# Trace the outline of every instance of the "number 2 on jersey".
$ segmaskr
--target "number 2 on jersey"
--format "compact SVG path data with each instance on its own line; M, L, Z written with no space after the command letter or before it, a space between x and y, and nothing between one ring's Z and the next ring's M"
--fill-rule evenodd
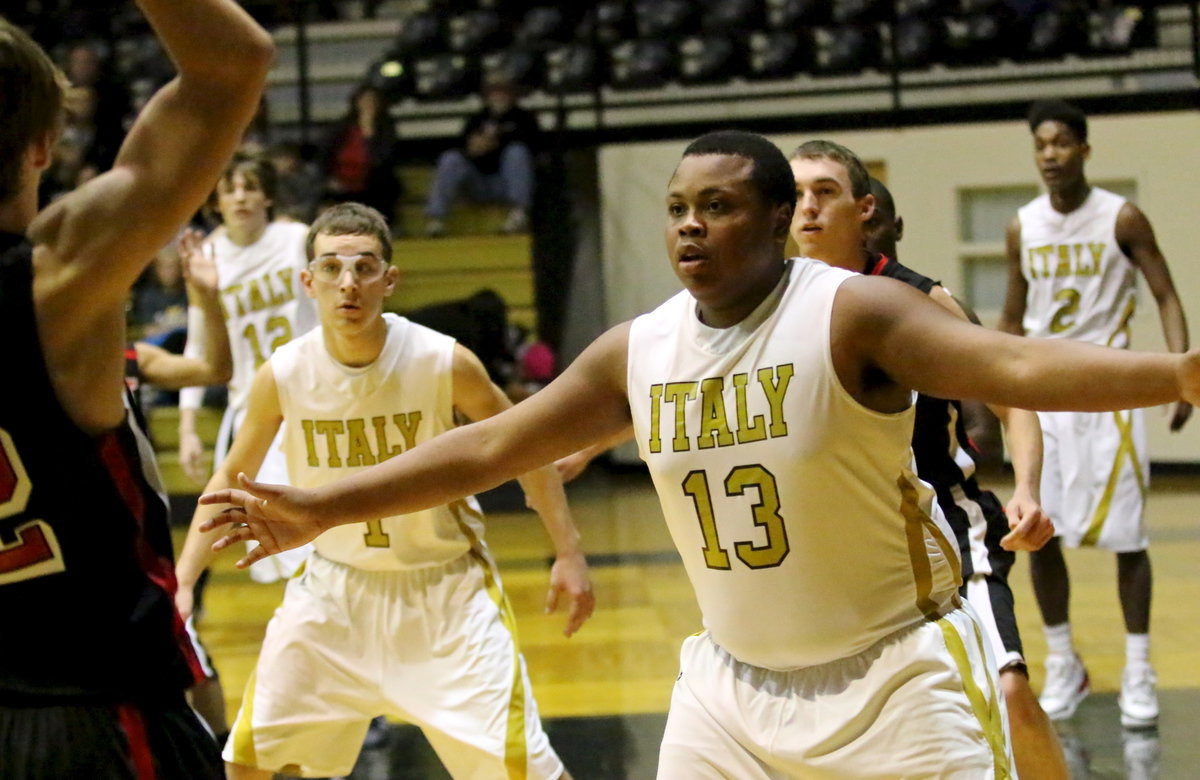
M747 488L756 489L759 499L752 507L753 525L765 529L766 543L758 546L750 541L738 541L734 543L734 553L748 568L757 569L777 566L785 559L790 549L784 522L781 514L776 480L768 470L760 465L746 465L733 468L724 481L725 496L735 497L744 495ZM708 568L729 570L731 566L728 550L721 546L714 509L706 472L702 470L695 470L688 473L682 483L683 492L693 499L704 540L703 553Z
M42 519L28 519L21 522L10 534L16 541L10 542L0 535L0 585L27 580L66 570L57 538L52 527ZM0 427L0 525L5 519L24 513L28 503L32 486L10 434Z

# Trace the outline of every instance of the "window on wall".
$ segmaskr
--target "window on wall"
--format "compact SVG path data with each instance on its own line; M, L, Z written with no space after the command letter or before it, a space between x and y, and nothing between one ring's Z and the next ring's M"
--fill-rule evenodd
M997 323L1003 305L1007 284L1007 265L1005 238L1007 227L1019 208L1037 196L1041 190L1035 184L1026 185L966 188L958 190L958 213L959 219L958 254L965 289L957 292L979 315L984 324L990 327ZM1136 202L1136 182L1129 180L1092 182L1097 186L1110 190Z

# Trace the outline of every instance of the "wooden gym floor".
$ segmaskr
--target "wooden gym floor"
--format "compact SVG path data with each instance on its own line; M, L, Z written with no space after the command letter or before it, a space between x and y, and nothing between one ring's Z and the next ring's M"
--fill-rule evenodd
M520 639L545 726L553 743L576 780L653 779L658 744L675 675L680 640L701 627L694 598L660 516L649 478L643 471L613 470L598 464L568 489L573 511L584 536L597 597L597 612L572 640L562 637L563 616L542 614L550 548L535 516L522 510L518 491L503 487L484 498L489 507L488 541L500 564L506 589L518 616ZM1200 776L1200 635L1200 476L1155 474L1148 502L1155 584L1151 653L1157 669L1162 714L1157 732L1122 732L1115 700L1123 664L1124 636L1116 594L1114 557L1095 550L1069 551L1074 633L1091 675L1093 693L1060 729L1075 778L1157 778L1179 780ZM258 586L233 567L233 556L227 556L214 568L200 630L222 676L231 723L269 616L282 596L282 585ZM377 734L351 777L392 780L447 777L417 730L394 724ZM1029 581L1026 556L1020 556L1012 580L1034 689L1040 690L1045 649Z

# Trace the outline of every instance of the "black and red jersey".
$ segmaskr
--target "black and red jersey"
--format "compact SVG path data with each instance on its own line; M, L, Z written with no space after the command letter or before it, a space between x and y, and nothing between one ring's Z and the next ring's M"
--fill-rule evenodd
M96 437L80 430L58 402L40 346L33 306L32 247L23 236L0 233L0 331L5 337L5 370L0 382L0 703L43 703L61 700L146 700L176 696L196 680L199 669L174 606L175 579L166 505L148 477L147 449L132 425L132 411L122 426ZM95 392L123 392L120 386Z

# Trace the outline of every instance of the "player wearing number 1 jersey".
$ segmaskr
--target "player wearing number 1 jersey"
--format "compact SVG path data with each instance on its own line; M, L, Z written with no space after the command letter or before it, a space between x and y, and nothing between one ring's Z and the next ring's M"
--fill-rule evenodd
M1007 231L1009 282L1000 329L1041 339L1073 339L1116 348L1129 347L1129 327L1137 303L1136 280L1139 272L1145 278L1159 311L1167 347L1175 353L1188 350L1187 321L1149 220L1132 202L1088 183L1083 166L1090 153L1086 116L1075 107L1057 100L1034 103L1029 115L1037 166L1047 192L1020 209ZM1129 728L1154 725L1158 712L1154 673L1148 656L1152 573L1142 510L1149 474L1142 412L1135 410L1102 413L1044 412L1039 414L1045 442L1041 494L1043 506L1055 524L1056 538L1030 558L1034 589L1042 614L1049 652L1041 704L1051 718L1068 718L1089 691L1088 675L1072 641L1069 619L1069 577L1061 547L1097 546L1117 553L1119 593L1126 631L1126 661L1119 700L1122 723ZM1191 405L1181 402L1176 408L1170 430L1179 430L1191 414Z
M470 498L402 516L376 516L361 524L340 526L319 537L303 572L289 582L283 604L272 620L224 754L234 778L269 777L273 771L308 776L340 776L351 772L370 719L389 714L420 726L453 777L559 778L566 773L542 730L517 642L512 615L486 544L478 504ZM307 244L313 260L302 275L303 290L317 301L322 326L280 348L255 374L244 419L228 456L209 483L210 490L234 484L239 472L255 474L280 426L290 474L298 487L314 488L392 457L453 427L456 411L473 420L490 416L511 405L473 354L443 335L381 310L399 272L390 263L390 236L382 215L362 205L350 203L332 207L313 224ZM538 511L556 548L550 605L562 591L571 599L568 635L590 615L593 601L586 567L557 473L551 467L521 478L530 505ZM210 540L196 528L212 511L201 507L179 560L180 583L192 582L211 557Z
M252 377L274 350L316 326L316 314L311 302L302 292L299 275L306 263L304 245L307 225L271 219L276 173L269 162L255 155L238 153L228 166L213 195L223 225L210 236L205 246L216 261L221 300L232 357L233 373L228 385L228 403L220 428L214 453L214 464L222 462L246 412L246 402ZM200 469L201 445L195 429L195 410L201 405L202 387L184 389L180 395L180 439L181 461L191 477L202 483L207 476ZM290 576L308 552L303 548L270 565L251 568L251 577L263 583ZM199 356L204 350L203 329L198 326L198 311L190 309L186 355ZM260 472L286 482L288 477L282 451L274 446Z

